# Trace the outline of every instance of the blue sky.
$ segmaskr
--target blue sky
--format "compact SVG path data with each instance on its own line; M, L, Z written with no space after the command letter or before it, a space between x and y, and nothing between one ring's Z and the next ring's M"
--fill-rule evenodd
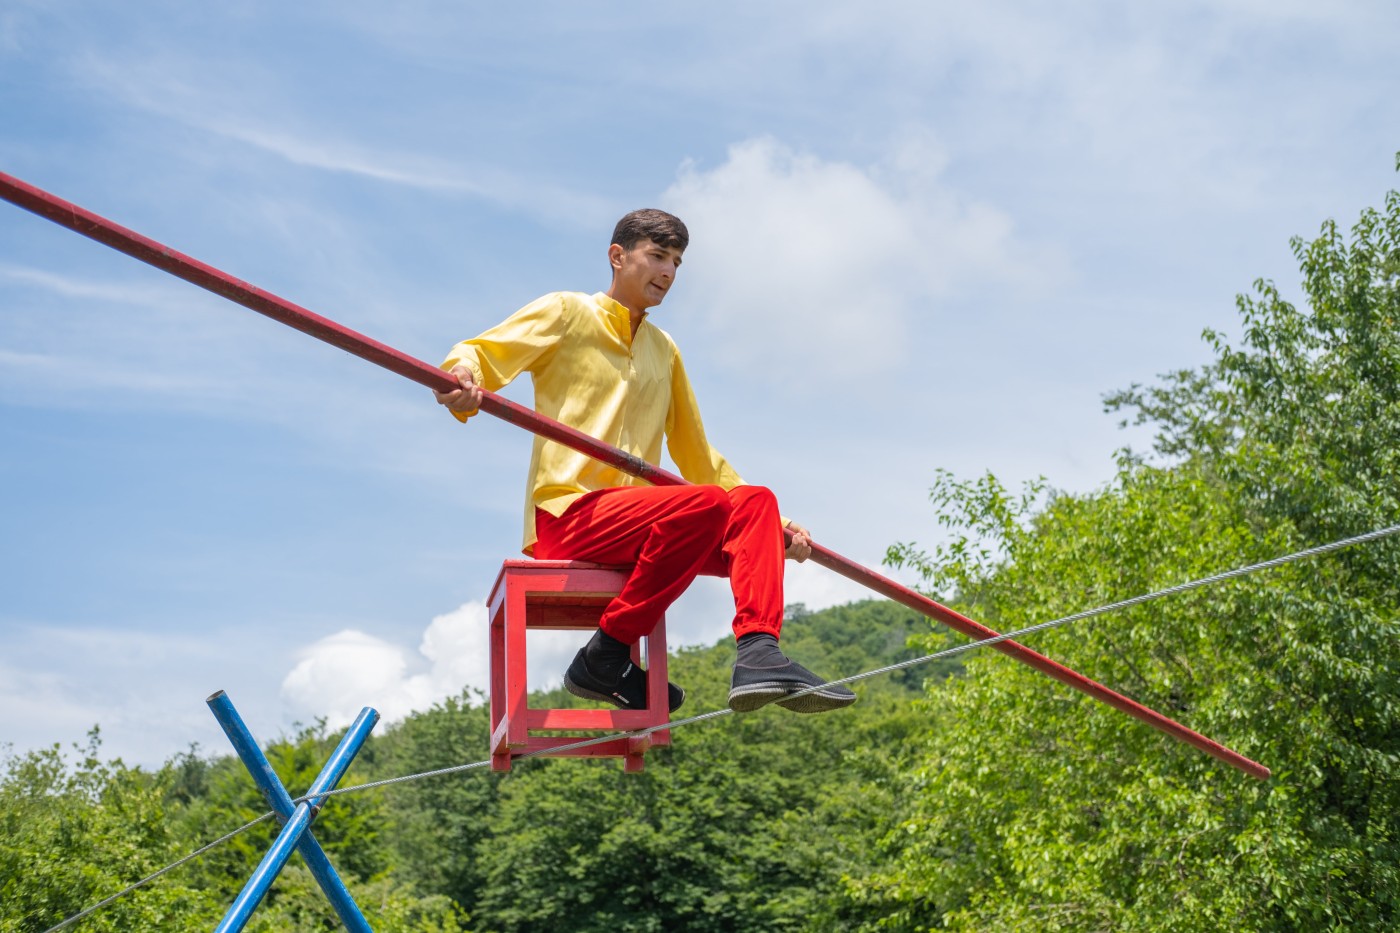
M875 566L891 542L938 537L926 491L937 468L1090 491L1111 477L1113 450L1133 440L1100 410L1103 393L1208 359L1201 329L1235 330L1234 297L1262 276L1297 294L1290 239L1382 201L1400 148L1396 7L1387 3L710 3L685 9L616 4L315 3L6 1L0 8L0 169L428 361L547 290L605 288L607 236L616 217L635 206L666 206L688 221L694 238L678 285L653 318L681 343L713 440L750 481L764 483L831 548ZM74 740L100 722L109 753L151 765L192 744L225 750L202 698L225 688L264 738L321 716L342 724L363 704L397 717L484 677L483 598L518 542L528 437L488 418L457 426L422 389L3 203L0 207L0 741L18 750ZM729 630L725 589L710 580L686 595L671 614L672 641L711 643ZM861 594L817 567L789 573L789 599L820 607ZM559 675L570 645L538 645L537 683Z

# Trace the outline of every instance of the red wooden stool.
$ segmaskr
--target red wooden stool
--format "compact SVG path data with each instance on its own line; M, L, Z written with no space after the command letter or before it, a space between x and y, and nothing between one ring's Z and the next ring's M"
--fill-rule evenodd
M646 710L596 709L531 709L528 704L526 634L528 629L595 629L604 608L621 590L629 571L581 561L506 560L489 596L490 640L490 697L492 770L510 771L513 754L552 749L588 738L579 730L632 731L669 722L665 620L659 620L652 633L633 648L633 661L648 670L648 697ZM625 771L642 771L647 747L669 744L669 730L659 730L646 736L618 739L559 754L576 757L623 757ZM575 733L566 735L530 735L542 731Z

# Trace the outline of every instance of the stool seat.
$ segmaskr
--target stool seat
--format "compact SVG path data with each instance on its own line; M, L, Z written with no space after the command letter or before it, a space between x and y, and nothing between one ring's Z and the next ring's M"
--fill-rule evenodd
M648 693L646 710L598 709L531 709L527 679L527 631L531 629L556 630L587 630L596 628L606 606L621 590L632 569L578 561L506 560L489 596L491 753L493 771L510 771L512 757L526 752L547 751L589 738L580 732L591 730L623 733L669 723L665 629L664 617L633 649L633 661L648 670ZM669 744L669 730L659 730L645 736L623 738L558 753L574 757L623 757L625 771L642 771L647 747Z

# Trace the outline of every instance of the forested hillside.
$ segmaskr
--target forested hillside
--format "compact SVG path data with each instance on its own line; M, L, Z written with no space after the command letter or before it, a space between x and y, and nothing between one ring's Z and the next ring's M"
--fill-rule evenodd
M533 761L506 775L475 771L332 799L315 829L378 929L417 931L1071 930L1212 931L1395 930L1400 924L1400 537L1390 537L1035 635L1033 647L1270 766L1273 778L1257 782L990 651L866 681L852 709L810 718L771 709L678 729L673 747L652 752L644 774L623 774L616 762ZM889 560L920 572L929 591L997 629L1017 628L1396 523L1400 508L1400 200L1395 192L1347 232L1328 222L1316 239L1295 241L1306 302L1294 305L1269 281L1239 300L1240 338L1208 333L1214 361L1109 395L1107 408L1156 431L1153 450L1121 452L1114 481L1089 493L1059 493L1043 482L1010 491L992 474L967 480L935 471L930 516L952 535L940 545L895 544ZM155 773L102 761L97 745L70 761L54 750L9 759L0 782L0 931L38 931L263 812L263 806L237 760L183 754ZM266 823L83 922L88 930L209 929L232 898L273 833ZM868 602L810 613L793 606L783 644L817 670L851 674L952 643L923 620L886 602ZM487 711L463 696L391 727L369 742L346 785L485 757ZM250 929L333 930L327 904L295 860ZM693 691L686 713L723 706L732 645L680 651L672 676ZM268 754L290 788L306 788L335 738L314 730L273 744Z
M645 772L625 775L617 761L524 761L507 775L479 769L331 799L313 829L377 929L416 931L493 930L829 930L859 922L864 910L845 896L844 877L859 873L898 809L898 775L928 713L916 701L926 680L938 684L960 669L955 662L900 671L860 686L861 702L837 716L800 716L775 708L698 724L674 733L672 746L650 751ZM102 761L95 740L75 762L54 749L10 759L0 786L0 931L39 931L263 813L266 807L237 758L182 754L154 773ZM82 922L81 930L211 929L252 871L276 831L270 820ZM894 604L873 601L814 612L791 606L783 640L789 651L818 669L856 673L913 656L908 637L931 630L926 620ZM370 739L342 786L481 760L487 755L488 712L477 697L463 696L403 720ZM299 859L294 857L248 929L269 931L335 929L334 914ZM672 661L671 676L692 691L685 712L723 708L734 651L731 643L682 650ZM267 755L288 787L303 790L319 771L337 737L316 729L270 744ZM536 702L567 706L574 699L561 691Z

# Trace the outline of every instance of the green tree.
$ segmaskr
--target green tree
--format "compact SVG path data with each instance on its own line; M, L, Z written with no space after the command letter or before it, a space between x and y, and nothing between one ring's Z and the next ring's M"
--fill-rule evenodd
M40 931L92 905L266 812L251 779L236 757L204 760L192 751L174 757L154 773L99 759L100 743L95 729L74 763L57 747L8 758L0 775L0 931ZM465 917L449 896L420 890L394 872L395 851L380 839L380 829L389 823L375 794L336 796L327 802L314 830L373 927L415 933L461 933ZM99 910L81 922L89 930L179 930L212 928L227 909L270 844L278 828L270 821ZM330 930L339 928L333 909L295 855L255 914L249 930ZM336 739L319 726L271 744L265 752L288 787L295 792L308 786Z
M492 834L497 823L497 788L501 779L485 771L474 771L403 784L384 790L385 813L379 837L393 854L396 875L412 880L418 889L444 896L471 909L486 882L475 848L479 839ZM418 773L484 759L488 750L489 712L478 696L462 694L406 718L370 741L363 754L373 779Z
M928 700L933 725L923 738L919 766L907 777L908 812L883 842L884 865L850 882L851 899L883 907L882 929L1251 930L1392 929L1400 919L1400 818L1397 763L1400 752L1400 642L1396 614L1400 546L1391 539L1035 636L1034 647L1273 767L1274 778L1260 784L999 656L969 659L967 673ZM1294 241L1308 303L1295 307L1268 281L1238 302L1244 325L1239 347L1208 331L1217 358L1210 366L1110 396L1108 405L1158 429L1154 457L1124 453L1115 483L1090 495L1009 494L992 476L966 483L942 474L933 495L960 536L931 555L907 545L892 549L891 558L923 570L928 584L998 629L1014 628L1393 523L1397 514L1396 450L1400 447L1400 195L1390 193L1382 211L1365 211L1347 239L1329 222L1314 241Z
M909 736L918 726L907 704L921 685L913 675L868 682L858 688L862 701L835 716L805 717L774 709L712 721L674 732L672 746L651 751L644 773L622 774L616 762L540 761L519 764L498 786L500 806L489 832L481 836L473 853L486 873L486 884L469 910L481 928L496 930L718 931L831 930L866 910L845 896L841 876L861 870L893 804L896 774ZM879 601L814 614L793 606L783 643L795 655L825 670L852 674L908 656L907 635L930 627L910 611ZM689 703L696 711L724 707L734 649L730 643L681 651L671 662L672 677L692 690Z
M101 762L99 734L94 729L77 762L70 763L58 746L6 759L0 775L0 932L40 931L85 908L180 856L183 843L169 822L166 795L173 779L169 769L154 775L113 762ZM152 888L141 897L121 900L85 921L88 930L183 929L205 914L211 903L207 893L175 880Z

